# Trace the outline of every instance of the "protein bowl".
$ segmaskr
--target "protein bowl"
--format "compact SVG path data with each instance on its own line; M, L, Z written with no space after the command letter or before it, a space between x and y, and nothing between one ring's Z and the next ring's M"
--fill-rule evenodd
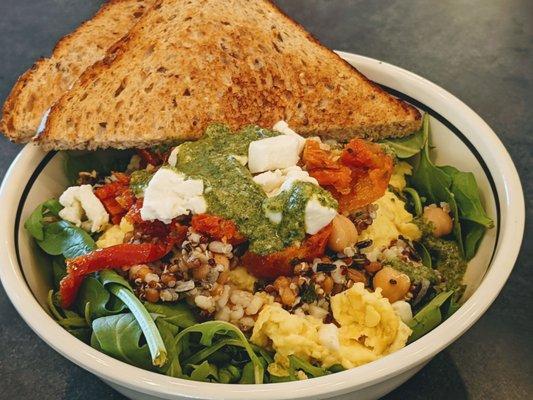
M22 228L22 224L37 205L51 197L59 195L68 185L62 169L62 153L46 154L33 145L28 145L14 162L5 179L2 189L2 197L5 203L4 216L3 244L9 260L8 268L2 270L2 281L11 300L28 324L49 344L68 358L97 375L121 392L132 398L191 398L216 398L223 392L225 398L248 398L251 392L259 398L324 398L356 391L361 398L373 398L383 395L406 380L419 369L436 353L453 341L478 319L494 299L505 282L518 252L521 240L516 240L518 231L522 235L524 220L523 197L519 181L509 156L490 128L474 113L458 100L445 91L407 71L368 58L342 53L343 57L387 90L425 111L431 116L433 144L438 148L436 162L455 166L460 169L474 172L485 208L497 227L488 231L475 257L470 261L465 278L467 285L463 298L467 299L460 309L441 325L419 340L388 356L357 368L310 380L259 386L243 386L193 382L159 375L127 365L109 357L80 342L57 325L39 305L45 306L50 285L39 267L40 262L33 247L33 242ZM490 267L498 264L498 269Z

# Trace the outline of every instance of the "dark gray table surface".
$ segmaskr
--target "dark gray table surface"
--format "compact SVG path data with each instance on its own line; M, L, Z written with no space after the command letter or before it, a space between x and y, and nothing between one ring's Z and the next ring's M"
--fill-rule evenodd
M481 115L496 132L511 154L520 174L525 192L528 221L521 253L509 281L491 308L467 333L435 358L411 380L389 395L386 399L533 399L533 313L532 230L533 168L533 0L450 0L446 1L400 0L361 1L335 0L286 0L277 2L287 13L300 22L327 46L380 59L420 74L456 95ZM36 336L20 318L0 286L0 399L123 399L120 395L93 376L60 356ZM39 57L48 55L56 41L94 13L102 0L0 0L0 102L4 100L17 77ZM0 141L0 173L2 177L21 147L10 143L2 137Z

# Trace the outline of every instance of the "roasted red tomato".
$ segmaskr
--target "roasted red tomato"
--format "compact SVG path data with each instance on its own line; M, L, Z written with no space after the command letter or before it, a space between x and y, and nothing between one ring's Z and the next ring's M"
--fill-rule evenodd
M113 224L118 224L123 216L125 215L135 202L135 198L129 187L129 182L130 180L128 175L121 173L112 173L116 180L99 187L94 190L95 195L100 199L106 210L110 215Z
M196 232L204 234L216 240L225 241L233 245L240 244L246 240L239 231L236 225L233 221L224 219L220 217L208 214L199 214L192 217L191 226Z
M315 258L320 257L324 254L328 239L331 233L331 223L314 235L307 238L299 247L295 246L290 246L282 251L263 256L250 252L245 253L241 261L251 274L259 278L265 278L274 279L280 276L292 276L295 264L301 261L311 261Z

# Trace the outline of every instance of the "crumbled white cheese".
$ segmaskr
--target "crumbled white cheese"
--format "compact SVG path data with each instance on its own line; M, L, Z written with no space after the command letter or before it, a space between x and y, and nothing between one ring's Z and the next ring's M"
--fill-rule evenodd
M287 135L281 135L273 137L267 138L251 142L248 149L248 166L251 173L258 173L270 170L285 168L296 165L299 159L299 140L295 136Z
M312 197L307 203L305 210L305 218L304 216L306 233L311 234L315 234L321 229L330 223L336 215L337 211L333 208L323 206L316 198L317 197Z
M309 175L307 171L302 170L299 166L293 166L282 170L278 169L273 171L267 171L254 176L253 180L263 188L268 197L274 196L285 190L289 190L293 183L297 181L309 182L318 185L317 180Z
M281 222L283 214L281 213L283 212L274 212L269 210L265 210L265 214L268 219L273 223L275 224L279 224Z
M187 179L185 175L168 168L160 168L153 176L144 192L144 201L141 210L141 218L144 220L159 220L167 224L180 215L185 215L191 212L196 214L205 213L207 207L203 195L204 189L203 180Z
M392 302L392 307L395 312L400 318L402 322L407 323L412 320L413 316L411 307L409 303L405 301L401 300L393 303Z
M97 232L103 229L109 221L109 216L100 200L95 196L91 185L82 185L68 188L60 197L58 202L65 207L59 213L60 217L65 220L71 222L77 226L81 226L92 232ZM81 222L85 214L87 220L87 224Z
M325 347L331 350L336 351L340 349L338 330L337 326L333 324L323 324L319 329L318 334L320 343Z
M176 146L171 152L168 158L168 164L173 167L176 166L177 161L177 157L180 149L179 150L180 146Z
M318 186L318 181L314 178L310 176L308 172L303 170L298 166L293 166L282 171L285 177L283 184L280 186L279 191L280 192L287 190L291 188L294 182L299 181L304 182L308 182Z
M273 130L282 133L286 135L291 135L297 138L299 142L299 152L300 152L304 149L306 139L301 136L289 127L288 123L284 120L280 120L273 126Z

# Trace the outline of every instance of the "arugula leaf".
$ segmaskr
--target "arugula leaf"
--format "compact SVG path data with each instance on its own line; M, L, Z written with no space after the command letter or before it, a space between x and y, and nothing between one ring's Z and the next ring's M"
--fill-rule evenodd
M47 305L54 319L65 329L79 339L87 343L90 341L91 329L84 318L72 311L62 309L57 303L53 290L50 290L47 297Z
M117 314L125 311L126 307L123 302L111 294L97 278L90 276L84 280L79 290L76 304L79 311L84 313L87 319L91 321L100 317Z
M102 317L94 320L92 324L93 332L91 339L91 346L100 351L115 358L141 368L154 371L154 367L151 362L151 358L150 351L147 344L140 345L141 341L142 330L135 317L132 313L126 313Z
M73 184L75 184L79 176L79 172L90 172L94 170L98 173L103 174L108 174L114 171L121 171L125 170L134 152L131 150L100 150L96 152L85 152L73 151L67 152L67 156L64 167L65 173L69 181Z
M167 360L167 351L159 330L157 328L153 319L147 310L133 292L129 284L113 270L104 270L99 273L101 281L107 290L120 299L124 303L134 316L143 333L149 348L152 359L152 363L156 366L163 366Z
M41 204L33 211L25 222L24 226L35 239L40 240L44 240L44 223L43 219L50 214L56 217L58 216L59 212L63 207L56 199L50 199Z
M199 334L194 339L197 345L202 346L197 350L201 352L201 347L208 348L217 344L218 340L233 339L240 343L240 346L244 348L253 366L253 371L254 383L262 383L264 375L264 367L260 359L256 354L244 335L238 328L228 322L218 321L208 321L203 323L194 325L187 328L179 333L176 338L176 342L178 353L178 358L182 357L182 353L187 356L187 353L182 350L191 348L191 334ZM192 378L182 372L181 377L188 379ZM181 367L182 362L179 358L180 369L183 371Z
M190 379L197 381L209 382L210 381L219 381L218 372L218 368L214 365L205 361L198 365L190 365L192 371L190 374Z
M415 341L429 332L442 323L444 319L452 314L447 313L450 311L449 303L455 291L451 290L446 292L441 292L419 311L407 325L411 328L413 332L409 338L409 343ZM445 305L447 301L449 305Z
M88 233L66 221L59 221L44 225L43 230L43 240L36 240L37 244L47 253L51 255L62 255L66 258L74 258L78 256L83 255L95 249L96 245L93 239Z
M197 323L197 321L189 306L183 302L169 303L153 303L145 302L144 305L148 312L157 315L159 319L163 319L167 322L180 328L187 328Z
M381 141L380 143L390 148L398 158L403 159L409 158L419 153L424 145L425 140L424 131L423 125L420 130L411 135L407 137L394 139L389 139ZM424 117L424 122L427 117L427 113Z
M291 369L294 371L302 370L309 377L317 377L325 375L330 373L328 370L320 367L316 367L307 361L300 358L294 355L290 355L289 358Z

